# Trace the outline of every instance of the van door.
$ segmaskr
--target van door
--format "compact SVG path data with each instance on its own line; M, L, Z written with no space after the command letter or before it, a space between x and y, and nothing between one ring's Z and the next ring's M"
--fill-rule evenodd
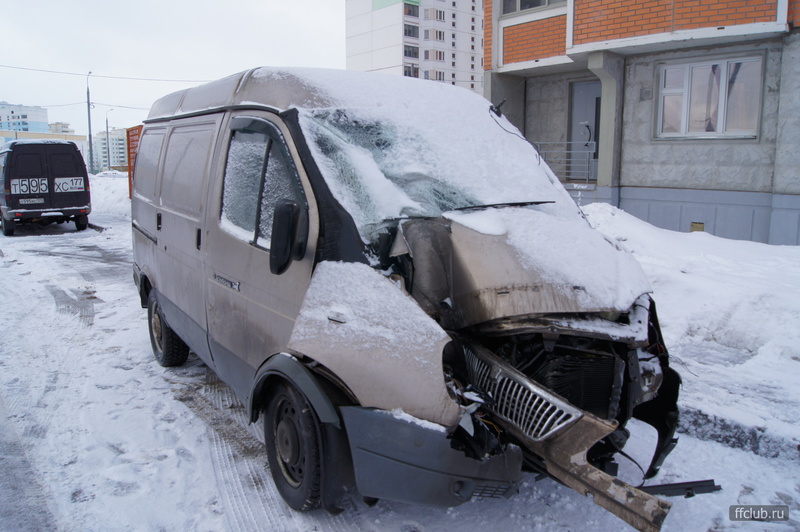
M12 209L26 209L39 211L49 209L51 204L50 197L51 183L48 178L46 153L43 144L30 145L20 144L14 147L11 158L10 171L7 176L8 181L6 185L10 194L8 201L8 207Z
M72 209L82 207L88 208L90 204L90 198L89 183L86 168L82 156L74 145L53 144L46 146L47 151L51 193L50 204L52 209Z
M217 173L220 178L211 191L208 204L212 205L207 220L206 273L209 342L219 376L230 385L242 401L248 397L257 369L271 355L285 350L310 281L318 229L316 209L308 180L287 128L277 116L266 112L242 112L230 115L223 160ZM303 258L294 261L284 273L275 276L270 270L270 242L275 204L283 200L290 200L297 203L308 217L308 244Z
M150 223L154 224L157 247L155 257L156 266L154 285L159 291L161 309L171 327L200 358L210 364L206 332L203 251L203 227L207 189L217 135L223 114L185 119L177 122L167 133L161 179L156 184L159 200Z

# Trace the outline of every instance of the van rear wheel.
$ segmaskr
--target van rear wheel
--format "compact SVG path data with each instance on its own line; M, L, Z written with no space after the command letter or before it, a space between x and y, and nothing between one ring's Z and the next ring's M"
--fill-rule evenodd
M80 215L74 218L77 231L81 231L85 230L88 226L88 216L84 215Z
M310 511L320 506L321 467L319 426L313 409L303 394L289 383L283 382L276 386L269 398L265 412L265 438L268 462L275 485L282 497L291 508L300 511Z
M8 236L13 236L15 231L15 220L7 220L0 215L0 220L2 223L2 229L3 235Z
M177 334L170 328L165 319L158 303L155 290L151 290L148 297L148 325L151 344L156 361L161 365L165 367L179 366L186 362L189 352L189 348Z

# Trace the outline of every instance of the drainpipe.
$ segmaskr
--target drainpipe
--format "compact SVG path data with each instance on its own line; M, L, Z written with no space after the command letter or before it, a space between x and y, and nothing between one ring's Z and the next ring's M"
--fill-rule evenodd
M624 59L618 55L605 51L590 53L588 59L588 69L601 80L601 101L600 124L598 151L598 173L597 178L598 194L602 200L604 195L607 201L616 207L620 207L620 169L623 97L624 79ZM608 192L603 194L604 188Z

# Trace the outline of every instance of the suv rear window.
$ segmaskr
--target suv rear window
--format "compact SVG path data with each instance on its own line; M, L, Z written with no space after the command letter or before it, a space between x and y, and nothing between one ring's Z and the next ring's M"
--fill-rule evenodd
M64 153L57 153L52 155L50 159L51 167L51 172L54 177L73 177L82 175L76 164L76 159L72 154Z
M43 174L41 160L41 156L38 154L19 154L17 157L17 175L21 177L36 176L40 176Z

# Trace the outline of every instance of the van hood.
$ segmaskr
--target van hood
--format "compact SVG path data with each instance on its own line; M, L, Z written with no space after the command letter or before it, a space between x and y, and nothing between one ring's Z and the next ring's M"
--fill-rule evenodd
M650 284L635 259L591 227L583 217L565 215L547 205L532 207L484 208L467 212L449 212L436 219L415 219L402 221L390 255L396 257L408 253L414 265L411 293L428 313L438 318L446 328L458 329L502 319L557 315L628 312L638 297L651 291Z

